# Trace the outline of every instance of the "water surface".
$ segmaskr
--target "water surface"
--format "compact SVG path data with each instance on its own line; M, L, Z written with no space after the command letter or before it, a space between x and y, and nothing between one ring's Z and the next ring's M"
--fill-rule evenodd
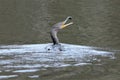
M0 79L11 80L50 80L89 80L120 80L120 41L120 26L119 28L120 22L120 5L119 7L120 1L118 0L74 0L63 0L65 1L59 0L0 0ZM65 19L68 16L72 16L74 24L62 30L58 34L61 43L68 43L66 44L62 44L67 46L68 51L55 53L51 54L51 52L46 52L44 47L51 44L51 40L49 34L52 25Z
M2 79L10 78L10 79L14 78L17 79L21 78L20 75L23 76L23 74L25 74L24 77L31 78L35 78L39 79L42 74L41 72L48 71L49 71L49 68L52 68L56 70L56 69L60 70L63 68L76 67L83 66L87 66L85 65L92 66L94 62L95 64L100 66L104 64L107 60L114 60L116 59L115 55L115 51L109 50L110 51L101 48L89 46L84 46L68 44L62 44L63 48L64 46L64 51L53 51L55 50L48 51L47 47L51 47L52 45L52 43L47 43L49 44L36 44L18 45L4 45L0 46L0 56L1 56L0 60L1 60L0 64L1 68L0 67L1 72L0 73L2 74L0 77ZM74 74L74 73L75 72L71 73ZM43 79L44 79L44 77L43 75ZM40 74L37 73L39 73L40 71ZM104 63L103 61L104 59Z

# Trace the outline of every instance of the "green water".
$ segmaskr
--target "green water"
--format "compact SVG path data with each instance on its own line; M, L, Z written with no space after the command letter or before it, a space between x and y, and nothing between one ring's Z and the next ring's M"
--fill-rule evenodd
M60 31L58 35L60 39L60 42L64 43L68 43L81 45L96 46L94 47L109 48L115 50L120 50L120 1L118 0L0 0L0 44L4 45L5 44L27 44L36 43L34 44L43 43L50 43L51 41L49 34L52 25L58 22L62 21L68 16L72 16L74 24ZM112 60L106 59L103 58L101 62L102 65L96 65L96 62L93 62L93 65L79 66L75 67L55 68L49 68L46 70L41 71L36 73L32 73L33 74L41 75L40 76L40 78L29 79L26 75L32 74L28 73L24 75L19 73L20 77L7 79L10 80L62 80L120 80L120 56L119 51L116 51L115 54L116 59ZM9 74L7 73L0 73L0 75Z

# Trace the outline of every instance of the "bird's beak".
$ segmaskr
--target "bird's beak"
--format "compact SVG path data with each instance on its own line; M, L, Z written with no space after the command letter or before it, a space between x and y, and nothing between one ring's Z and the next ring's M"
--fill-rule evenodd
M68 16L64 22L63 20L63 23L61 27L61 29L62 29L74 23L72 22L66 24L67 21L73 18L69 16L69 18Z

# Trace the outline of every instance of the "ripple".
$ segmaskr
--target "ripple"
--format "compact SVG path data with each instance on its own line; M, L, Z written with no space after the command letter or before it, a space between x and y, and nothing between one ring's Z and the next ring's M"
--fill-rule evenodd
M38 69L26 69L24 70L17 70L12 72L15 73L25 73L32 72L36 72L40 70Z
M18 77L18 75L0 75L0 79L4 79L11 78Z
M39 78L39 75L33 75L31 76L27 76L30 78Z

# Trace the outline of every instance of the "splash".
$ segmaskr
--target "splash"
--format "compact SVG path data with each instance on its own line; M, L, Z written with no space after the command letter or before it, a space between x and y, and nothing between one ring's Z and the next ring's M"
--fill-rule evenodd
M64 46L64 51L55 51L51 49L49 52L47 48L51 48L52 43L47 43L49 44L36 44L20 45L4 45L0 46L0 58L1 60L0 64L2 67L2 69L11 68L17 69L24 68L30 69L37 68L43 68L54 67L58 67L75 66L92 64L91 61L96 60L101 61L95 56L105 57L113 59L114 57L114 53L102 50L94 47L86 46L76 45L68 44L64 44L62 43L63 48Z

